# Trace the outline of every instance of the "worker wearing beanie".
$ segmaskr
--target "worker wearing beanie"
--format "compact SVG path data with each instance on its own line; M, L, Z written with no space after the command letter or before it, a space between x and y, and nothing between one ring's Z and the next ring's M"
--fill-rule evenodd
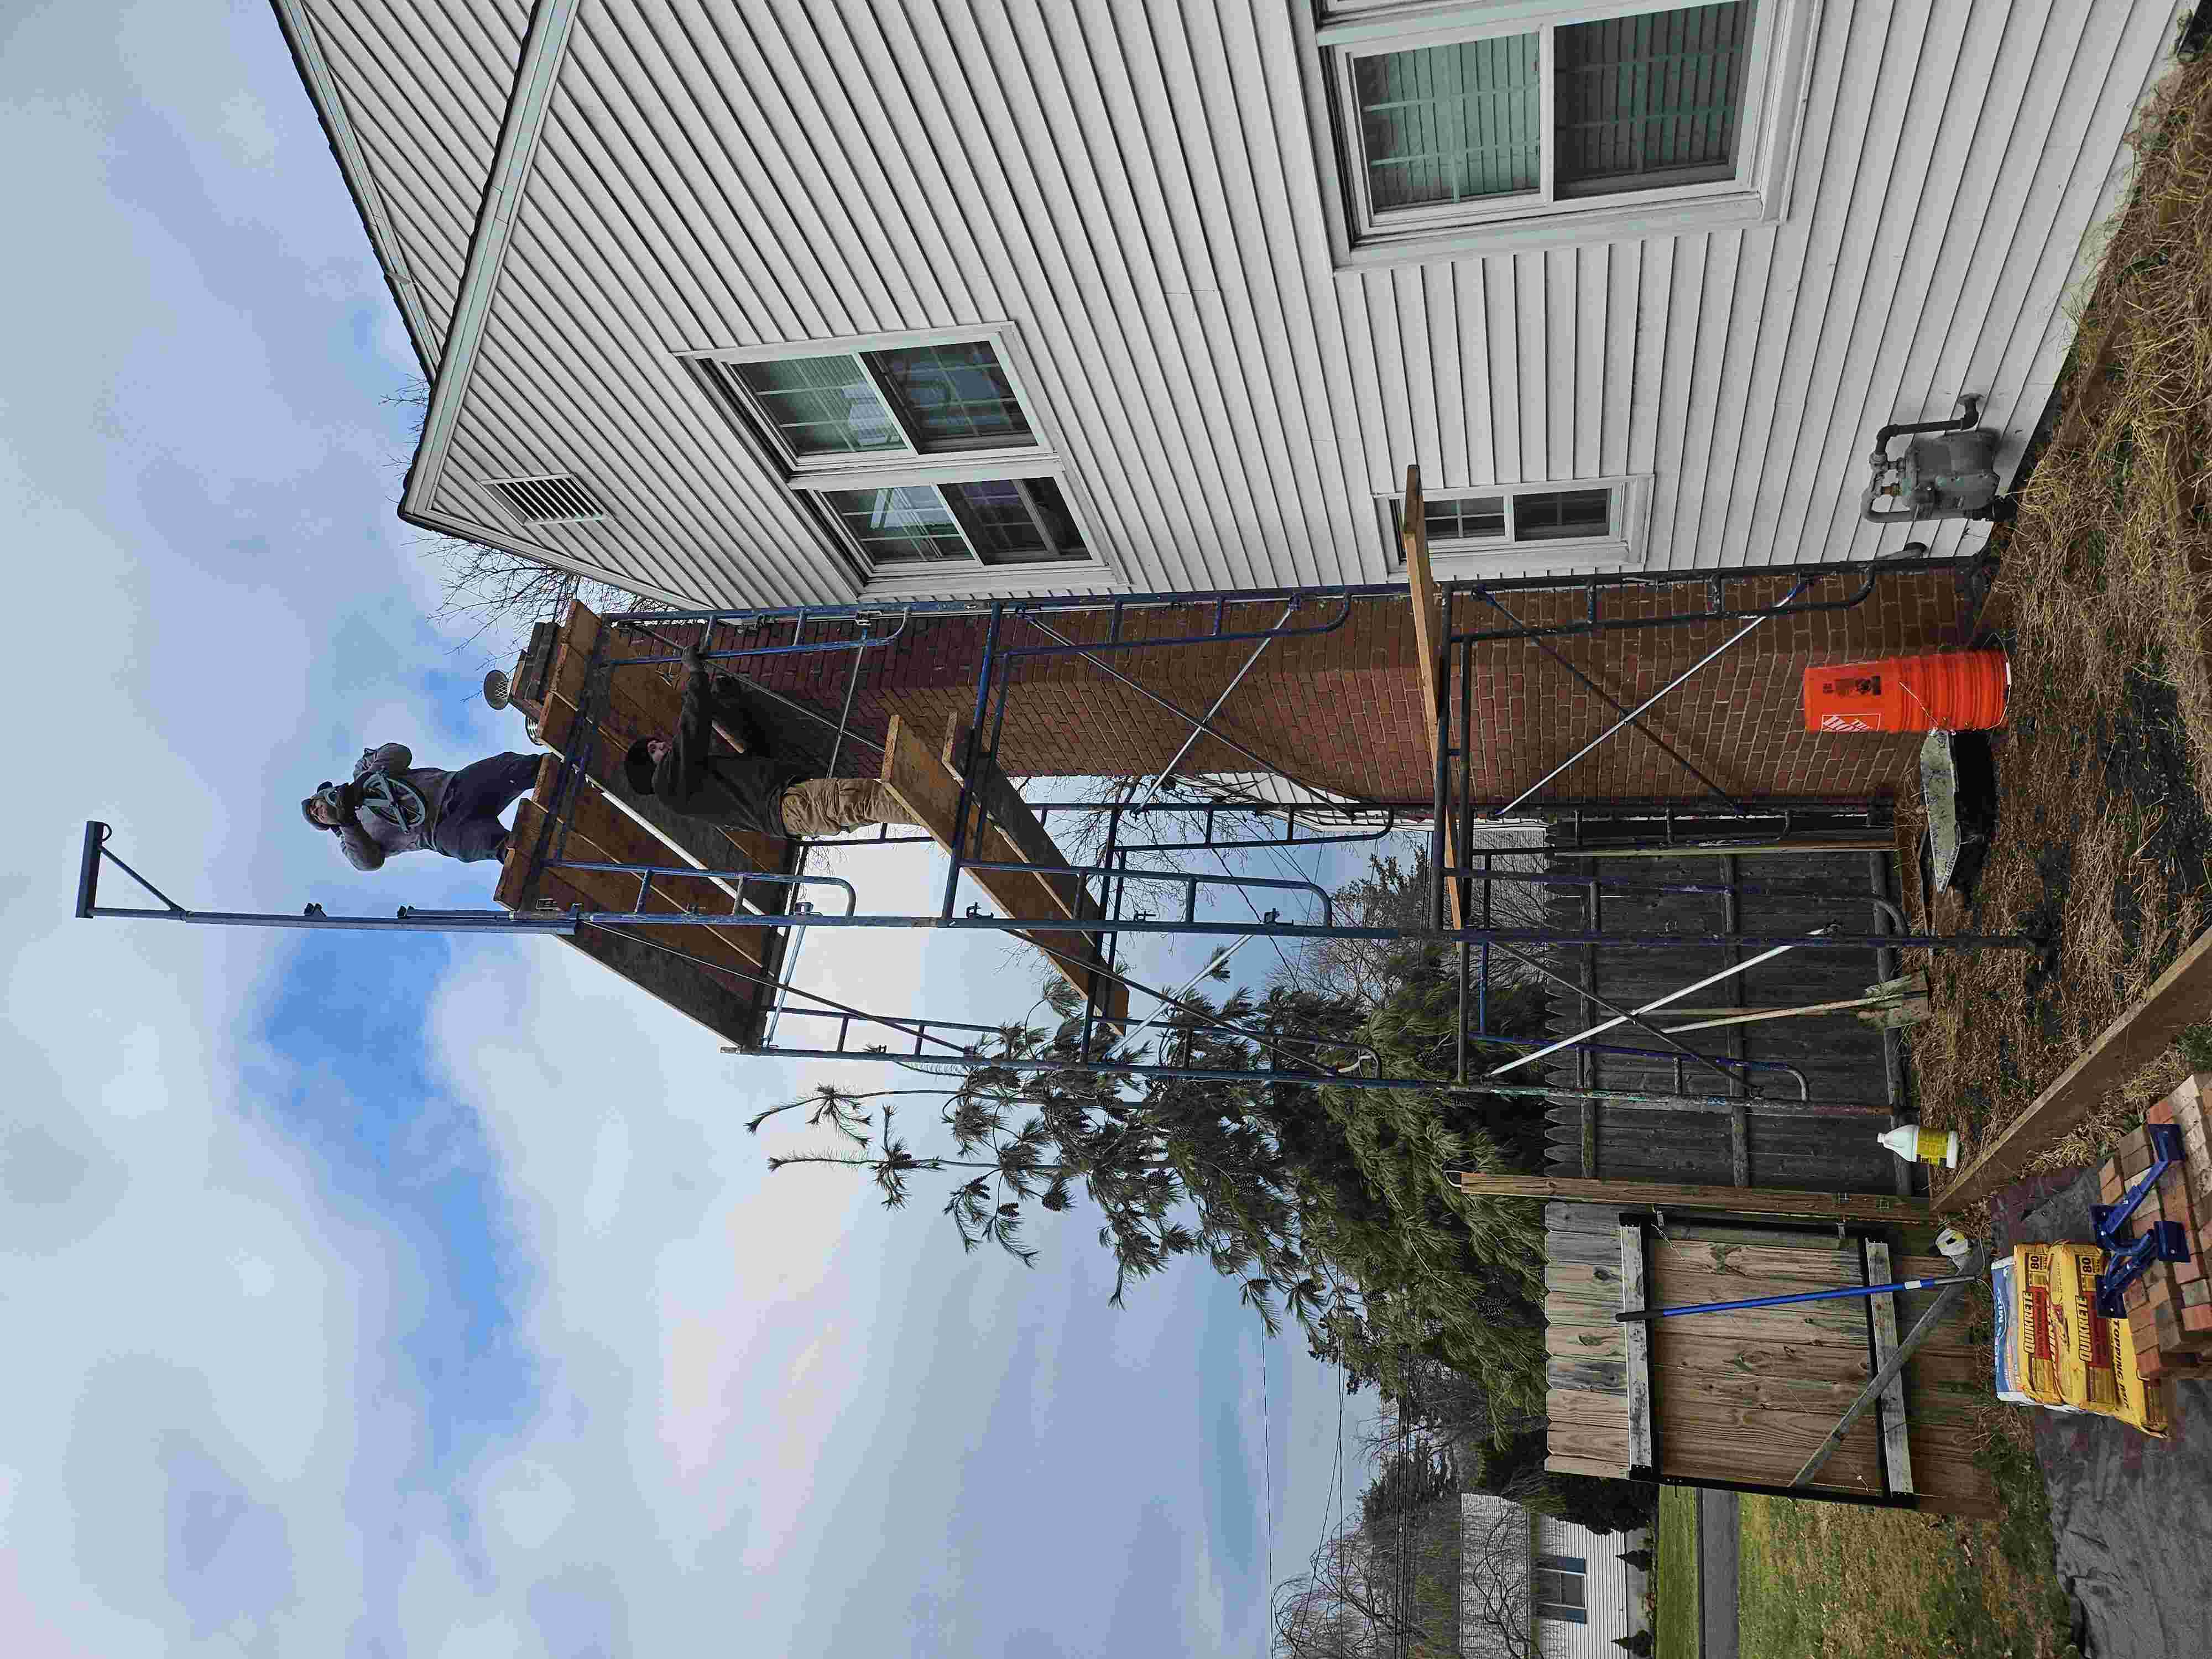
M744 703L739 682L714 674L698 645L685 649L683 703L678 728L670 738L640 739L625 754L625 777L634 791L653 796L678 813L705 821L776 836L809 838L834 835L875 823L913 823L885 787L876 780L820 778L804 762L777 757L769 739ZM737 755L712 753L714 725L720 721L746 750Z

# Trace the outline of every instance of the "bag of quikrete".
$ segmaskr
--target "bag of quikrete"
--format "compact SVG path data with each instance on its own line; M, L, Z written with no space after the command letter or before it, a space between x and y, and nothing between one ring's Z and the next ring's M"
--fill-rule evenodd
M2014 1338L2013 1387L2026 1401L2057 1409L2069 1409L2061 1386L2057 1338L2053 1319L2054 1277L2051 1246L2045 1244L2022 1244L2014 1249L2010 1303Z
M2053 1285L2050 1301L2051 1336L2063 1403L2101 1414L2117 1415L2121 1405L2111 1322L2097 1314L2094 1304L2095 1281L2104 1265L2105 1251L2094 1245L2060 1243L2050 1247Z
M2170 1425L2162 1391L2147 1382L2136 1368L2131 1335L2126 1320L2106 1320L2094 1310L2094 1280L2103 1267L2104 1253L2095 1246L2075 1245L2018 1245L2012 1260L1992 1264L1992 1291L1996 1308L1996 1390L1999 1399L2061 1411L2108 1415L2154 1437L2166 1437Z
M2109 1340L2116 1357L2115 1374L2119 1401L2109 1414L2153 1437L2167 1437L2169 1420L2163 1389L2148 1383L2138 1371L2127 1320L2104 1321L2110 1328Z

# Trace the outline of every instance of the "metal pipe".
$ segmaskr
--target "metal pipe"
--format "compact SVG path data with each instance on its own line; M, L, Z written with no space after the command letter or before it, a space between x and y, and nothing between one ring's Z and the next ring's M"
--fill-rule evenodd
M1083 661L1156 705L1176 715L1225 747L1249 760L1261 769L1318 795L1328 793L1260 755L1238 740L1211 728L1208 723L1090 653L1087 650L1030 614L1021 617L1031 627L1069 649Z
M848 732L860 669L865 657L856 649L852 655L848 683L825 776L836 778L844 741ZM864 618L859 625L864 643L869 633L867 622ZM905 624L903 617L900 624L902 632Z
M683 866L563 860L551 861L547 867L653 876L703 878L732 882L738 887L740 898L744 884L755 882L791 886L821 884L842 888L847 897L848 916L857 911L857 893L852 884L843 878L827 875L787 874L754 870L714 870Z
M1281 939L1345 939L1450 943L1462 937L1478 944L1486 938L1500 946L1583 945L1668 949L1738 943L1749 947L1871 949L1879 940L1901 949L2007 949L2035 951L2043 948L2036 939L2021 935L1893 935L1820 932L1801 935L1757 934L1737 937L1677 933L1607 933L1517 928L1447 928L1439 935L1408 935L1403 929L1346 925L1218 921L1110 921L1102 918L1001 918L990 916L887 915L838 916L738 915L712 917L612 911L580 911L581 919L603 925L826 927L872 927L889 929L1104 933L1121 932L1232 937L1249 935Z
M1451 1084L1431 1078L1350 1077L1164 1066L1116 1061L1029 1060L979 1057L952 1061L975 1070L1005 1070L1020 1073L1065 1073L1166 1078L1194 1081L1257 1082L1307 1087L1340 1086L1380 1092L1457 1092ZM1741 1103L1734 1097L1650 1093L1538 1085L1493 1085L1484 1081L1474 1091L1511 1097L1595 1101L1625 1109L1714 1114L1727 1112ZM1887 1116L1887 1104L1859 1102L1765 1102L1766 1115L1825 1121ZM763 1048L755 1052L782 1058L900 1061L904 1056L882 1052L788 1048ZM899 1029L890 1017L871 1017L876 1023Z
M84 827L79 876L74 913L77 919L88 919L94 914L103 842L112 831L111 827L99 821L88 821Z
M1565 761L1503 806L1488 814L1494 818L1505 815L1570 769L1648 709L1772 618L1772 612L1756 617L1729 639L1680 674ZM1783 603L1787 604L1808 584L1802 580Z
M94 917L161 920L206 926L249 927L315 931L538 933L572 935L585 919L574 914L518 915L504 911L473 912L425 912L385 917L323 915L313 907L299 915L96 907L91 913ZM670 915L659 920L673 922L684 919Z
M1139 807L1148 805L1155 798L1165 778L1171 775L1199 738L1201 732L1216 716L1278 635L1275 630L1262 637L1245 661L1185 739L1166 767L1154 777L1139 803ZM1301 602L1294 598L1287 605L1275 627L1278 631L1286 627Z
M1345 591L1281 590L1245 594L1221 594L1214 596L1217 611L1215 631L1200 635L1132 639L1120 638L1072 647L1066 646L1008 647L1003 654L1011 657L1064 654L1072 649L1077 652L1136 650L1190 644L1218 644L1296 637L1316 637L1335 631L1349 619L1352 596ZM1340 607L1335 618L1320 625L1292 628L1280 625L1267 630L1220 631L1220 607L1229 603L1252 604L1287 597L1295 603L1335 599ZM1203 598L1186 598L1180 604L1204 603Z
M1954 1279L1948 1275L1942 1278L1925 1278L1870 1285L1844 1286L1809 1291L1723 1302L1623 1310L1615 1314L1616 1322L1647 1322L1678 1316L1762 1308L1836 1299L1845 1299L1905 1292L1953 1285Z
M963 751L957 803L940 914L945 920L952 918L968 836L969 815L986 714L989 712L989 697L1003 605L994 602L988 616L977 674L973 708Z
M1161 1006L1138 1027L1110 1042L1098 1058L1109 1060L1115 1054L1133 1043L1158 1022L1172 1008L1182 1008L1181 1000L1206 978L1223 966L1250 940L1249 937L1217 951L1198 971L1174 991L1159 999Z
M1627 710L1597 682L1565 656L1547 638L1537 637L1531 641L1583 686L1626 720L1631 726L1652 742L1706 787L1709 792L1741 815L1746 810L1742 805L1665 739ZM1474 592L1516 627L1525 627L1521 619L1480 585Z
M1895 437L1912 434L1934 432L1945 433L1970 429L1978 422L1981 399L1978 393L1961 397L1960 413L1946 420L1887 424L1879 428L1875 434L1872 464L1882 466L1887 465L1887 448Z
M1584 622L1506 629L1476 630L1457 637L1478 643L1583 635L1588 634L1694 625L1709 623L1822 613L1854 608L1871 595L1882 573L1955 567L1966 561L1897 558L1850 566L1838 564L1765 568L1678 578L1592 577L1577 585L1590 596ZM1778 605L1731 611L1717 607L1656 617L1632 617L1601 620L1596 614L1596 595L1606 589L1639 590L1694 580L1717 591L1727 580L1793 576L1802 579ZM1865 568L1868 574L1856 591L1838 599L1796 603L1796 595L1822 579L1843 574L1852 568ZM1480 586L1510 592L1516 584L1495 581ZM1906 550L1922 546L1910 543Z
M1058 866L1025 863L968 860L963 866L966 870L1107 878L1120 875L1136 881L1180 882L1193 892L1199 884L1224 885L1239 888L1254 887L1312 892L1320 902L1325 926L1333 924L1333 903L1326 890L1317 883L1299 879L1260 878L1227 874L1220 876L1132 867ZM1051 924L1055 917L1029 918L1030 925Z
M1764 951L1760 955L1733 964L1714 974L1631 1011L1631 1014L1617 1016L1566 1039L1494 1069L1489 1075L1495 1076L1542 1058L1570 1044L1626 1023L1632 1016L1649 1013L1705 987L1731 977L1794 947L1784 944Z

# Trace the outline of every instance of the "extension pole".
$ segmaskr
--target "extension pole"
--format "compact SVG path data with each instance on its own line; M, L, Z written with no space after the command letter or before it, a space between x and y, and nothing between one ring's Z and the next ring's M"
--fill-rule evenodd
M1844 1286L1825 1290L1731 1301L1625 1310L1615 1315L1618 1322L1651 1322L1664 1318L1903 1292L1946 1286L1954 1282L1951 1276L1936 1279L1920 1279L1869 1285Z

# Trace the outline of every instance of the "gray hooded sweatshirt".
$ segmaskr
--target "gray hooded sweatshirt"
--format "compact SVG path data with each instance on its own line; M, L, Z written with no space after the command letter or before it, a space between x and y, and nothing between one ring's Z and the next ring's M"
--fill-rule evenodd
M366 872L378 869L392 855L418 850L434 850L434 838L443 799L453 774L440 769L411 769L411 750L403 744L391 743L366 750L354 769L353 781L359 801L352 821L339 827L338 835L345 856L356 868Z

